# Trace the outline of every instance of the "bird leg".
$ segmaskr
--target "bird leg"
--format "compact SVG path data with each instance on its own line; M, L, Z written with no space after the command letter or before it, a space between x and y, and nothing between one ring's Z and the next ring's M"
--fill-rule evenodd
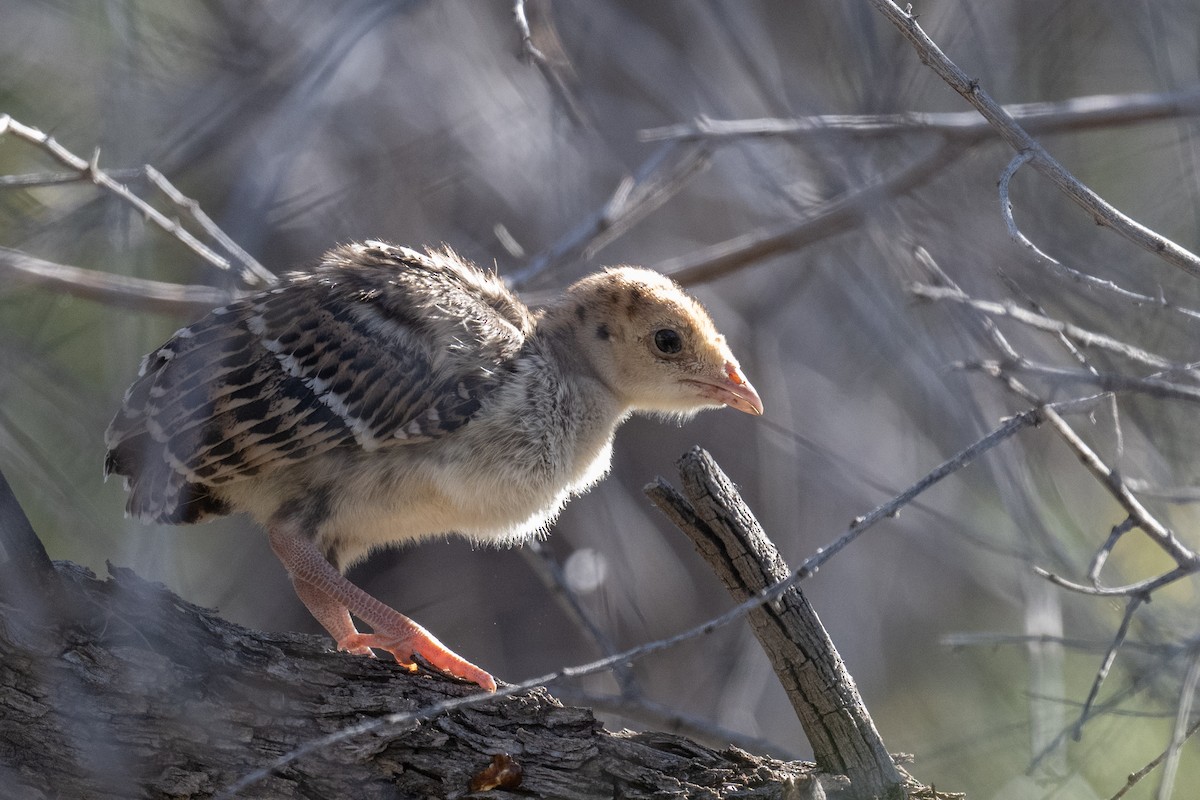
M373 648L388 651L404 667L413 667L412 654L418 654L435 666L455 676L477 684L492 692L497 686L491 675L452 652L420 625L372 596L348 580L324 557L310 540L280 524L269 526L269 540L272 548L287 570L299 597L313 615L337 641L338 648L352 653L367 654ZM351 614L372 626L373 634L359 633L350 618Z
M352 638L360 635L354 624L348 611L345 607L310 583L292 576L292 581L295 592L318 622L326 629L338 644L339 648L356 655L375 657L371 649L365 646L353 647L344 647L343 643Z

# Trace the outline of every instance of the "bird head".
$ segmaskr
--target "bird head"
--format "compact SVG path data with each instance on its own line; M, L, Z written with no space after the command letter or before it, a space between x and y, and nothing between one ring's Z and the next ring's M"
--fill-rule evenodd
M631 410L685 418L705 408L727 406L759 416L763 413L762 402L704 308L671 279L653 271L631 267L616 267L587 277L569 287L558 310L575 340L575 349L601 379Z

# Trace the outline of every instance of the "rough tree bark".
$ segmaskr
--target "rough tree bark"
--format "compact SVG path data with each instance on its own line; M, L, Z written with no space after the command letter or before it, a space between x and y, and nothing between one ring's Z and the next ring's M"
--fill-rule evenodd
M50 562L0 475L0 795L6 798L203 798L220 796L240 779L316 739L397 712L412 711L477 692L477 688L432 672L409 675L391 663L331 652L322 637L254 632L233 624L119 568L103 581L77 565ZM805 800L825 796L814 765L759 757L734 748L718 751L673 734L606 730L588 709L564 707L543 688L449 711L419 723L386 727L308 752L234 796L261 798L461 798L781 798ZM484 775L494 756L506 756L521 770L521 777L472 793L472 780Z

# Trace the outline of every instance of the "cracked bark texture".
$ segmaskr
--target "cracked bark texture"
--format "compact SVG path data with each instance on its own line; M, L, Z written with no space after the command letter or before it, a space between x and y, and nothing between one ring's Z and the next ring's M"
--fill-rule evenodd
M813 749L815 760L820 771L849 776L852 794L857 797L904 797L904 779L883 743L849 673L811 604L796 584L777 601L757 608L747 617L787 694ZM646 494L691 540L739 603L790 576L791 571L731 482L707 452L696 447L679 460L684 495L661 478L646 487Z
M77 565L49 562L15 502L3 503L7 487L0 475L0 796L14 800L53 798L211 798L243 776L313 739L392 712L416 710L478 689L438 674L409 675L389 662L330 652L320 636L258 633L235 625L126 570L110 568L111 578L102 581ZM673 734L605 730L588 709L564 707L543 688L450 712L423 723L371 733L307 754L238 795L256 798L453 798L470 796L469 781L488 766L493 755L507 753L523 770L520 786L476 793L485 798L792 798L820 796L812 765L757 757L734 748L717 751Z

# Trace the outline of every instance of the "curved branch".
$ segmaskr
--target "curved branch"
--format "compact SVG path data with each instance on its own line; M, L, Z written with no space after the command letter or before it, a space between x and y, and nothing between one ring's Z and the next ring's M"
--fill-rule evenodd
M1195 277L1200 277L1200 257L1125 215L1076 178L1019 125L1012 115L942 52L917 23L915 17L890 0L869 0L873 6L892 22L913 45L922 61L975 108L1017 153L1031 152L1030 164L1091 215L1097 224L1108 227L1131 242Z

